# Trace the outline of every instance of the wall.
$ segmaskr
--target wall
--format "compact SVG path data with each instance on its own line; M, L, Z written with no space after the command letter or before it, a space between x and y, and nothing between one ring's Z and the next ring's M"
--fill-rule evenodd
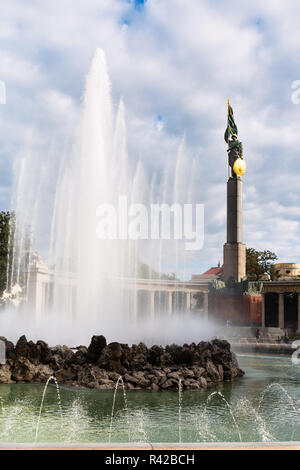
M261 326L262 316L262 296L238 295L218 295L210 294L209 299L209 318L212 318L218 322L225 323L229 320L234 325L239 325L248 326L255 325Z

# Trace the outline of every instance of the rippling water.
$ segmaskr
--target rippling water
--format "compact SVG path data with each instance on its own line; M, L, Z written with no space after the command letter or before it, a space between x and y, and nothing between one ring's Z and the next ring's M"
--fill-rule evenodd
M208 399L214 391L196 391L183 393L181 416L179 429L178 392L168 392L132 391L127 393L128 407L128 416L125 411L123 393L119 391L116 398L111 437L111 442L178 442L181 434L181 442L191 442L238 441L240 436L243 441L300 441L300 366L294 366L290 358L269 356L239 355L239 364L246 372L246 376L231 384L221 384L216 391L221 392ZM38 442L108 442L110 428L113 391L81 391L61 387L62 418L60 413L55 386L49 386L47 391L39 425ZM16 384L18 385L0 385L0 442L34 442L41 399L44 387L40 385Z

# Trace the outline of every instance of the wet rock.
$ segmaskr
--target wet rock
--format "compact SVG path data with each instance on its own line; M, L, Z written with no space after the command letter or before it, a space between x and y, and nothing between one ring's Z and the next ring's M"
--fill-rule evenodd
M151 365L160 366L161 364L161 359L163 355L164 351L164 350L161 346L153 345L148 351L147 359Z
M93 336L90 344L88 348L88 352L86 360L91 363L97 363L99 360L102 351L106 346L107 344L106 339L104 336L100 335L101 336Z
M64 363L70 363L74 355L74 353L68 346L62 345L64 346L58 345L52 348L51 347L52 358L54 357L52 356L57 356L61 358L62 359Z
M160 379L165 378L166 378L166 375L164 371L160 370L154 370L153 372L156 377Z
M135 388L135 387L132 383L128 382L127 384L126 382L126 389L129 390L134 390Z
M166 390L167 389L173 388L174 387L174 383L173 380L166 380L161 384L161 388Z
M109 379L113 381L113 382L117 382L120 376L120 374L115 372L109 372L108 375Z
M119 343L116 342L112 343L103 348L99 360L99 365L103 368L112 371L118 371L121 367L121 359L123 352L122 347Z
M207 381L204 377L200 377L199 381L200 383L201 388L202 388L206 389L207 387Z
M224 379L224 370L222 365L220 364L218 364L217 369L218 367L219 377L221 379L218 379L222 382Z
M194 376L194 371L187 368L183 368L182 371L182 375L183 373L184 378L193 378Z
M70 367L67 369L61 369L57 371L55 375L58 382L59 383L66 383L74 381L77 377L75 370Z
M44 364L41 364L36 367L36 374L34 380L35 382L39 382L43 383L47 382L47 381L54 373L53 369L48 365Z
M15 348L15 352L17 357L22 357L26 358L28 356L29 352L29 346L25 335L21 336L23 337L20 337L17 343Z
M178 372L170 372L168 375L167 373L168 379L172 379L172 378L178 381L179 383L179 381L182 377L181 376Z
M212 361L212 360L208 359L206 363L206 370L212 380L216 382L220 380L220 378L218 370Z
M113 389L115 387L116 383L114 381L107 379L100 379L99 381L99 385L109 385L110 389Z
M139 379L131 375L127 374L125 374L124 378L126 382L129 382L133 384L138 385L139 383Z
M151 389L154 391L159 391L160 390L159 386L155 383L152 383L151 385Z
M185 364L189 365L193 364L194 360L193 350L186 346L182 347L177 345L172 345L168 347L166 347L166 351L170 353L172 359L172 363L179 364Z
M97 385L96 389L97 388L99 390L112 390L112 387L108 384L100 384L102 385Z
M4 342L5 343L6 355L6 359L13 359L13 361L16 357L16 355L14 345L13 343L9 341L4 337L0 336L0 340Z
M14 383L14 381L12 379L12 374L10 366L7 364L3 365L0 365L0 384L7 384Z
M33 382L37 372L37 367L33 364L26 358L24 357L20 357L15 363L15 364L12 370L12 379L18 382Z
M72 358L71 361L72 364L83 365L88 362L87 359L88 354L88 350L86 347L82 346L80 346L75 353Z
M160 346L155 345L149 348L143 343L130 347L126 344L114 342L107 345L104 336L94 336L89 347L79 346L75 353L67 346L57 346L51 349L44 341L38 341L36 344L22 336L18 341L16 347L4 338L8 358L5 366L0 367L0 383L23 382L45 382L54 372L59 383L80 387L92 388L102 390L114 389L120 376L124 379L125 387L129 390L178 390L180 379L185 390L194 390L211 388L221 381L230 381L245 374L239 367L235 354L231 352L228 341L216 340L181 346L175 345L168 346L164 349Z

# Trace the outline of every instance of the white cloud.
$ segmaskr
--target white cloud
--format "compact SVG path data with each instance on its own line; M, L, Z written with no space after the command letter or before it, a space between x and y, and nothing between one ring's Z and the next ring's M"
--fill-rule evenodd
M41 2L12 0L1 8L0 36L3 41L0 56L0 78L7 81L8 104L0 109L5 151L2 158L7 168L20 148L27 129L34 128L40 139L62 139L63 131L76 121L89 62L96 47L101 47L106 51L116 103L123 96L127 109L129 149L132 160L142 159L147 172L160 174L166 155L171 159L181 138L185 134L188 156L196 159L195 179L196 189L195 201L205 203L207 227L205 250L198 253L190 264L192 270L201 271L222 257L222 245L225 241L226 187L226 148L223 136L226 120L226 100L230 96L244 146L248 169L245 179L245 240L254 247L279 250L281 259L300 256L299 193L300 166L298 162L300 143L300 106L291 105L291 82L300 78L298 66L298 48L300 33L298 26L299 6L297 0L289 0L283 3L276 0L241 2L230 0L226 2L189 0L188 4L183 0L149 0L142 11L135 11L132 3L120 0L85 0L72 1L45 0ZM6 195L11 175L8 169L2 175ZM163 122L155 122L158 115L163 115Z

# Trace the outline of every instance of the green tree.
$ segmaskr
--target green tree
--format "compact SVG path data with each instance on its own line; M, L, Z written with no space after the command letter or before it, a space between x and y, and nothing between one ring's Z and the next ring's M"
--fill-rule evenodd
M9 247L10 227L10 223L12 219L14 222L14 214L7 211L1 211L0 214L0 296L1 296L6 287L7 278L8 258Z
M262 251L258 251L252 248L247 248L246 253L246 272L248 280L260 280L262 276L266 275L270 275L271 278L274 278L275 274L274 267L274 261L278 259L275 253L268 250Z
M169 274L160 273L152 269L149 265L139 262L138 265L137 273L137 277L143 279L151 279L172 280L178 280L176 277L175 273Z

